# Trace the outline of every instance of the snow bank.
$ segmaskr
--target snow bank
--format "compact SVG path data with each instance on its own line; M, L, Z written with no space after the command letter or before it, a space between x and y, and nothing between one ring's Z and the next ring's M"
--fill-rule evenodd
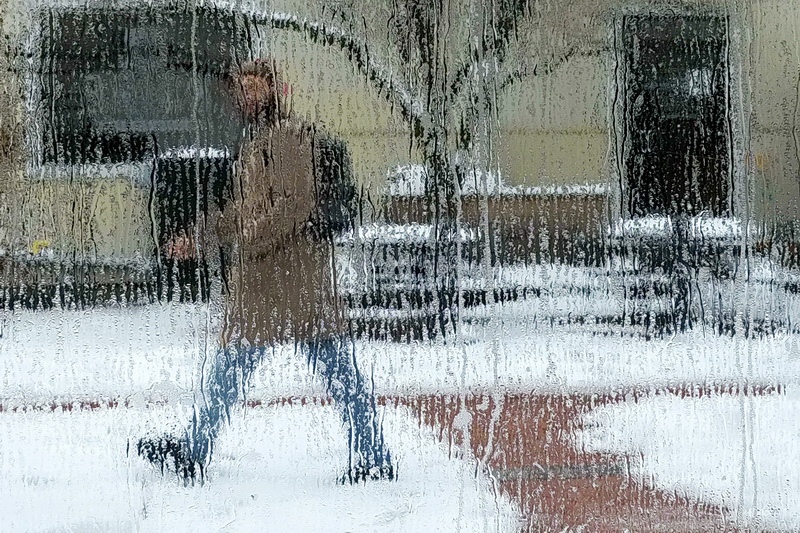
M355 230L350 230L337 237L336 241L338 245L358 244L365 245L389 245L396 244L415 245L425 243L434 243L437 237L435 225L412 223L410 224L368 224L360 226ZM461 228L458 235L462 243L477 239L477 231L465 228Z

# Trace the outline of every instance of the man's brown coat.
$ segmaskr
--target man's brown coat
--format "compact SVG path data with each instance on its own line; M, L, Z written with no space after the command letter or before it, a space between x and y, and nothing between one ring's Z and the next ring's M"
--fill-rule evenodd
M256 347L275 343L300 342L341 334L344 329L343 307L338 296L331 243L315 237L309 222L317 205L319 156L316 147L324 134L313 126L291 119L282 119L276 123L262 128L243 147L234 176L233 197L226 206L220 218L219 231L222 242L233 244L232 267L228 276L223 343L243 342Z

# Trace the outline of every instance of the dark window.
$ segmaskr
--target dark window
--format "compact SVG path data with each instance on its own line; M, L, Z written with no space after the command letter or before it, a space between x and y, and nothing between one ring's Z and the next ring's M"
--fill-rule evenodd
M728 98L728 72L726 36L727 28L726 19L718 17L647 16L626 16L623 25L625 75L624 81L625 165L628 186L627 209L632 217L652 214L693 216L705 212L717 216L729 216L730 159L729 146L730 138Z
M42 23L41 64L41 101L46 103L45 120L42 137L44 162L68 163L112 163L143 160L169 148L190 146L233 147L241 129L223 78L233 65L244 59L249 48L247 25L234 15L212 9L176 10L171 12L135 11L53 10L45 12Z

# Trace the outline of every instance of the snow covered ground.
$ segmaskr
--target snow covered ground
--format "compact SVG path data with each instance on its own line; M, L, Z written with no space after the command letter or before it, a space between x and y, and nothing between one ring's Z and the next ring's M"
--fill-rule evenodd
M396 455L399 478L396 482L375 482L354 486L341 486L335 482L346 462L346 439L334 406L305 405L248 409L239 415L220 440L209 481L202 486L185 486L172 476L162 476L133 453L126 454L128 441L188 419L188 410L172 407L62 412L0 413L0 532L42 531L105 532L152 531L197 532L236 531L338 532L359 531L411 532L426 531L513 531L518 527L516 510L507 499L495 493L487 477L475 475L473 463L464 457L448 457L447 449L436 440L432 430L418 425L404 410L386 409L384 429Z
M190 418L197 365L206 348L197 340L208 338L212 321L207 307L177 305L77 312L12 313L4 316L0 357L0 531L289 531L306 532L387 531L515 531L520 527L517 509L478 468L466 449L454 453L404 408L382 407L385 433L398 469L399 480L344 487L335 482L346 466L346 441L339 415L331 404L274 405L241 410L220 440L207 484L186 488L172 476L162 477L128 449L141 437L179 431ZM301 357L283 348L265 366L250 399L310 395L324 398L325 390L309 373ZM101 403L99 410L80 409L77 404L89 400ZM106 407L110 399L120 400L115 408Z
M265 406L240 411L219 444L217 459L205 486L185 487L172 477L161 477L126 448L141 436L179 430L188 418L204 359L216 349L216 311L207 305L154 305L128 308L4 313L0 323L0 531L516 531L519 512L464 449L453 454L405 408L384 407L386 437L399 462L399 481L347 487L333 483L345 461L344 438L335 409L326 404L267 406L273 398L325 396L325 390L292 347L278 347L259 370L247 399L263 401ZM785 332L761 338L717 337L706 328L648 342L634 336L607 335L598 327L552 324L546 317L620 308L619 297L599 286L592 294L565 290L600 278L565 269L532 274L546 277L557 297L478 307L465 312L460 336L445 342L410 344L358 341L355 348L361 370L373 378L377 394L392 396L519 392L538 394L648 390L685 385L781 385L786 392L767 396L722 395L690 399L659 395L599 408L588 416L577 446L631 457L635 475L645 484L725 507L741 522L790 531L800 529L800 473L797 444L800 371L800 336ZM118 402L119 408L63 410L62 405ZM516 279L524 274L508 270L497 279Z
M756 396L737 396L725 395L690 398L660 396L603 407L585 416L584 431L578 440L585 450L628 456L632 477L645 485L694 500L715 504L727 511L729 519L754 530L783 531L800 531L800 446L797 441L800 434L800 389L790 385L782 395Z
M446 342L406 344L356 341L356 353L361 370L373 377L377 394L459 394L484 391L537 392L607 392L625 388L655 388L685 383L712 384L731 383L757 385L797 383L800 379L800 336L786 333L751 339L715 335L702 327L685 334L647 341L632 336L606 335L582 326L551 326L546 320L533 318L525 311L536 306L535 301L480 307L467 314L459 337ZM97 309L82 311L17 312L3 316L0 345L0 399L5 408L91 400L127 400L131 406L154 402L191 403L195 383L205 359L217 349L213 312L203 305L155 305L123 309ZM275 347L254 378L250 399L259 400L297 396L324 396L325 388L307 369L305 358L290 346Z

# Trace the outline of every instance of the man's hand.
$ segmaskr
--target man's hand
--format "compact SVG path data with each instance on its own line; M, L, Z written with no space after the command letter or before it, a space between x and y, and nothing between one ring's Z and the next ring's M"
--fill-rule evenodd
M167 257L171 259L194 259L196 256L196 249L194 239L191 234L188 234L181 230L179 233L171 237L164 246L164 250Z

